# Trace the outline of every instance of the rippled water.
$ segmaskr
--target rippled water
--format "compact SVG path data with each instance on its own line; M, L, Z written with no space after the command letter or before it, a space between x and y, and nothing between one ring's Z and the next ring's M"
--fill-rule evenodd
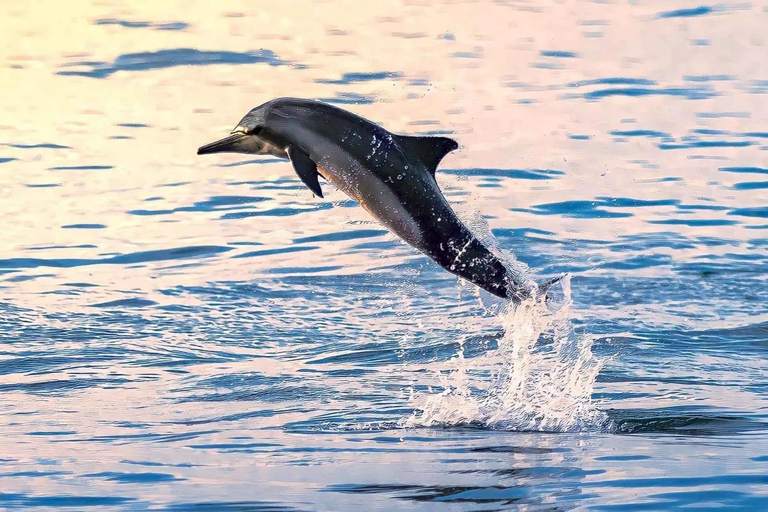
M0 3L2 113L0 130L0 508L60 507L131 510L328 510L667 509L685 506L754 510L768 507L768 237L768 58L768 8L760 3L699 4L687 2L485 2L325 3L77 2L66 6L47 1ZM451 134L462 146L442 163L437 180L453 205L478 233L540 278L569 272L554 303L511 308L476 292L385 231L354 203L326 184L326 200L313 198L286 162L233 155L195 156L196 147L226 135L247 110L275 96L313 97L348 108L398 133Z

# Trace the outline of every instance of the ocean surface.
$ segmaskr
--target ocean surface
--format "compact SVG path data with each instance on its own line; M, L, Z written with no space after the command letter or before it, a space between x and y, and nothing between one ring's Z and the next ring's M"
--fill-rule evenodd
M187 2L72 1L0 2L0 352L0 509L259 511L417 510L422 511L554 510L766 510L768 504L768 5L762 2L621 1ZM566 272L554 301L513 307L464 284L391 234L342 193L324 183L325 199L314 198L285 161L245 155L196 155L197 147L227 135L249 109L278 96L315 98L349 109L397 133L450 135L462 146L443 161L436 180L458 213L476 233L537 282Z

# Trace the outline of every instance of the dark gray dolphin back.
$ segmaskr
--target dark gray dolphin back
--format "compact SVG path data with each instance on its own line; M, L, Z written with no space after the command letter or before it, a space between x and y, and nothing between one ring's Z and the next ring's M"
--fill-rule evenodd
M393 150L397 149L405 156L416 159L433 175L439 163L446 154L458 148L458 144L452 139L446 137L397 135L366 119L350 112L319 101L296 98L277 98L253 109L238 124L252 129L258 126L271 126L280 125L282 120L300 120L304 127L330 140L336 140L341 136L350 153L366 158L366 164L381 167L392 157ZM290 134L275 133L278 139L290 139ZM281 141L289 146L289 140ZM311 148L304 148L306 152L311 152ZM371 152L373 147L377 147L377 151Z

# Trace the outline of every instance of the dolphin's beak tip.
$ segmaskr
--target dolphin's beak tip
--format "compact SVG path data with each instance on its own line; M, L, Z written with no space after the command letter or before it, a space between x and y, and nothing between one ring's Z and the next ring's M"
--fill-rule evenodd
M248 138L248 136L242 133L235 133L223 139L205 145L198 148L197 153L199 155L227 152L248 152L243 150L242 145L243 140Z

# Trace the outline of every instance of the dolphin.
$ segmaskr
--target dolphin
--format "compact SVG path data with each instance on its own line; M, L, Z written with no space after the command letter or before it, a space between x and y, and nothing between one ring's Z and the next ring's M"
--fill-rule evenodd
M324 198L318 177L322 177L352 198L374 217L410 245L429 257L449 272L469 281L496 296L518 302L546 290L557 278L538 287L526 284L475 236L457 216L440 190L435 175L436 168L445 155L459 147L455 141L445 137L396 135L368 120L347 111L319 101L295 98L279 98L266 102L247 113L227 138L199 147L197 155L225 152L267 155L290 160L298 177L317 197Z

